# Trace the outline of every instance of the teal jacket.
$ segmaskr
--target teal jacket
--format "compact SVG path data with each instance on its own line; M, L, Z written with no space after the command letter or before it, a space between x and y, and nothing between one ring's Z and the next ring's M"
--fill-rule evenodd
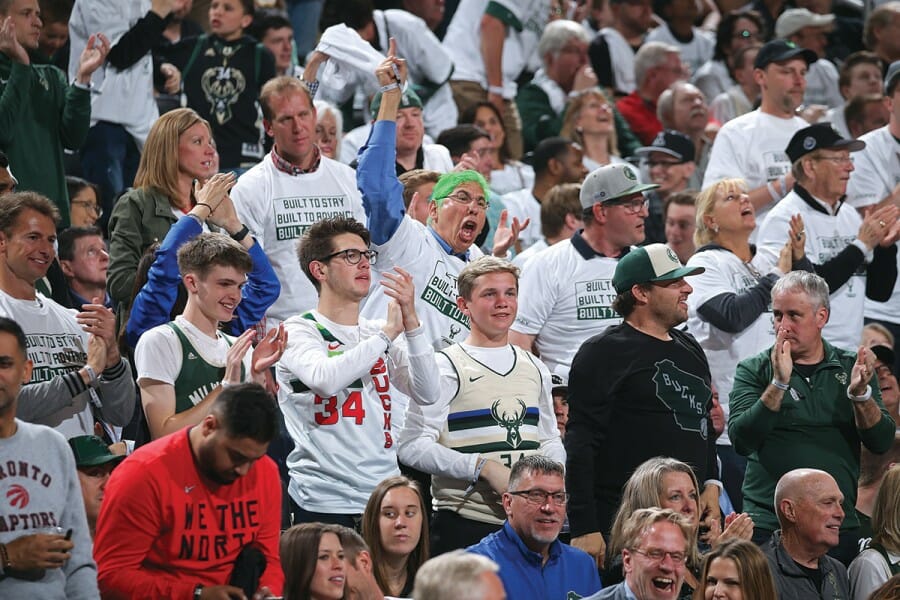
M894 442L895 424L884 408L877 380L874 375L870 383L874 399L881 410L882 419L870 429L859 430L856 425L852 401L846 395L855 358L855 353L836 348L824 341L825 359L808 380L793 371L779 412L773 412L762 403L760 396L772 380L771 348L740 362L737 367L729 404L728 434L737 452L749 457L743 486L744 510L749 513L758 528L775 531L779 526L774 510L774 492L777 481L784 473L797 468L815 468L828 472L834 477L844 497L843 508L846 514L842 529L858 528L855 510L859 472L860 443L875 454L885 453Z
M90 127L90 92L68 84L66 75L53 65L23 65L0 53L0 147L8 156L11 169L19 182L18 189L36 191L50 198L60 210L62 228L69 224L69 202L65 181L63 148L78 150L85 141Z

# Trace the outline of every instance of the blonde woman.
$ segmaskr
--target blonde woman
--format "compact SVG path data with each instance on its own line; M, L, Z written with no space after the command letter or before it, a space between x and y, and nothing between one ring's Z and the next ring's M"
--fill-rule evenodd
M565 114L560 135L577 143L582 147L584 167L590 172L604 165L624 162L619 155L613 105L599 88L593 88L577 94L570 102Z

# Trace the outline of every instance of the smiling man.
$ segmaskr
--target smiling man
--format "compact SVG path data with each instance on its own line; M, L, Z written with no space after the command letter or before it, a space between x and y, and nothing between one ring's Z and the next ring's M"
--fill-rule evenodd
M623 546L622 555L625 580L584 600L674 600L679 597L686 570L685 561L688 554L688 540L694 539L690 525L684 517L670 509L649 508L635 511L627 520L623 529Z
M602 587L594 561L584 552L560 542L558 536L564 524L568 495L565 490L565 470L564 465L540 455L531 455L516 461L510 472L509 491L503 494L503 506L508 519L501 530L488 536L466 551L486 556L500 565L500 575L508 598L525 599L565 600L583 597L596 592Z
M609 535L625 482L638 465L655 456L671 456L691 465L704 488L699 504L704 517L718 515L719 488L713 430L710 412L712 406L711 377L706 356L694 337L676 328L687 320L687 296L693 291L685 277L705 272L702 267L683 267L671 249L659 243L631 250L618 262L611 281L617 293L612 306L625 320L586 341L575 355L569 375L569 421L566 434L567 464L567 484L572 497L568 512L573 545L586 550L602 563L604 547L602 535Z
M781 278L772 289L772 305L777 335L774 346L738 363L731 395L728 434L737 452L749 457L743 487L744 509L754 520L754 542L763 544L779 525L773 509L784 510L776 500L776 478L792 469L804 467L820 469L834 475L842 496L841 500L846 517L841 525L840 544L835 540L830 554L846 564L856 555L859 523L854 511L860 467L860 443L873 453L882 454L891 447L896 426L883 406L874 367L874 356L868 348L860 346L856 353L836 348L821 336L830 314L829 289L823 277L803 271L793 271Z
M393 420L402 418L402 412L393 405L395 389L433 402L439 391L432 344L417 316L411 275L401 269L383 273L380 285L390 300L384 319L374 320L359 318L360 303L369 291L378 253L369 249L370 237L365 227L350 217L320 220L307 231L300 243L299 264L320 295L316 308L291 317L284 323L289 339L285 354L276 367L276 375L286 393L280 402L286 426L295 445L288 458L290 507L293 524L318 521L353 527L360 519L370 496L380 481L399 474Z
M250 328L237 338L219 332L219 323L230 322L242 297L241 291L252 268L252 259L245 248L225 234L204 232L178 249L178 265L188 297L183 313L172 322L150 329L141 336L135 349L135 359L142 402L151 437L155 439L182 429L186 426L199 424L208 413L216 396L227 387L250 380L265 384L267 369L277 361L284 349L285 338L283 328L274 329L251 351L256 329Z
M440 373L440 394L432 405L424 406L423 399L413 396L400 440L399 454L402 462L432 475L432 492L436 511L431 526L431 548L435 554L466 547L501 529L507 514L505 503L501 505L500 498L508 490L511 467L521 458L539 453L562 463L565 457L554 413L549 370L535 356L509 343L509 329L516 315L518 300L518 268L507 261L494 257L481 257L467 265L459 274L457 307L470 320L471 332L466 339L437 353L437 368Z
M837 599L850 597L848 577L844 566L826 553L839 544L839 534L845 515L842 505L844 497L833 477L826 472L814 469L796 469L786 473L779 479L775 492L775 506L781 528L763 548L773 575L780 598L799 600Z
M827 123L819 123L796 131L786 148L796 182L791 192L769 212L758 229L757 244L760 254L775 263L784 244L785 233L789 231L791 218L798 214L802 217L805 229L805 253L812 261L815 272L824 278L830 290L834 314L839 314L840 318L829 321L823 333L830 343L842 349L853 350L857 347L863 324L863 315L867 298L878 301L887 301L891 296L897 274L896 242L900 234L897 218L900 213L895 206L887 206L870 211L865 218L843 202L854 165L851 153L863 150L866 145L865 141L844 139Z

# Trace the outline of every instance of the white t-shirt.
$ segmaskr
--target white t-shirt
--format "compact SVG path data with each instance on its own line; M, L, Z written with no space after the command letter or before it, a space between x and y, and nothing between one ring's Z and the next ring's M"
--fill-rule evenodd
M736 333L722 331L698 315L698 308L711 299L725 293L741 294L758 283L757 273L764 275L771 271L773 263L760 252L751 261L752 269L733 253L723 248L714 248L695 253L688 261L687 266L705 268L705 272L688 278L693 291L688 297L688 315L687 328L703 349L707 357L713 383L717 389L726 420L729 414L729 395L733 386L736 365L741 360L754 355L772 345L775 339L774 321L770 303L768 309L743 331ZM727 430L717 440L717 444L730 445Z
M362 513L370 495L381 480L399 474L397 462L398 415L406 406L396 406L396 389L409 393L414 386L420 399L436 401L439 393L434 353L425 335L398 336L388 348L379 333L385 322L360 319L358 326L339 325L312 310L315 321L297 315L285 321L289 344L276 367L276 375L282 390L279 401L288 431L296 445L287 460L290 475L289 494L302 509L315 512L355 514ZM335 340L326 340L316 323L326 329Z
M143 379L151 379L174 385L183 367L183 347L176 333L167 323L148 330L141 336L135 349L135 361L138 383ZM226 367L226 353L236 339L221 332L214 338L202 332L182 315L178 315L174 321L197 352L202 360L214 367ZM252 347L243 358L244 370L248 381L252 366ZM203 398L193 398L195 404Z
M34 363L30 384L48 381L57 376L81 369L86 363L87 355L88 335L75 320L76 310L66 308L37 292L35 300L23 300L14 298L0 289L0 314L14 320L26 334L28 358ZM68 438L94 433L94 417L88 404L89 394L88 390L74 397L72 405L41 419L40 423L53 428Z
M715 38L710 34L692 26L692 38L690 42L685 43L677 39L672 33L667 23L663 23L649 32L646 37L647 42L652 41L661 42L676 46L680 49L681 60L688 65L692 74L698 72L703 65L712 60L715 47Z
M891 134L888 125L870 132L860 137L868 145L861 151L853 153L855 170L851 174L847 190L847 204L859 208L875 204L888 197L900 182L900 145ZM897 308L900 304L900 276L891 297L887 302L877 302L866 298L865 317L893 323L900 323L900 315ZM898 266L900 266L900 252L898 252Z
M829 122L836 131L845 139L853 139L853 137L850 133L847 125L844 111L847 105L842 103L841 105L828 110L820 121L821 122ZM857 153L854 158L859 155Z
M600 31L608 46L614 78L614 89L628 95L636 89L636 82L634 70L634 64L635 52L624 37L615 29L611 27L604 27Z
M790 217L800 213L806 234L805 254L815 264L822 264L836 255L855 240L862 220L857 211L850 206L842 206L835 215L821 203L817 203L819 210L811 206L795 192L791 192L771 210L759 228L758 251L775 264L790 230ZM866 272L864 263L859 270L851 276L847 282L836 290L830 290L831 317L822 332L822 336L834 346L854 352L858 347L863 326L863 313L866 289ZM871 253L867 253L866 263L871 260Z
M714 98L710 104L710 112L714 119L723 124L743 114L746 114L752 110L752 104L740 86L733 86L728 90L718 95Z
M736 83L731 77L724 62L719 60L711 60L692 73L692 81L704 94L707 99L714 98L718 95L725 92Z
M412 274L417 297L416 304L417 315L424 326L428 340L438 348L466 339L470 330L468 318L457 307L457 276L467 263L458 257L447 253L427 227L405 215L396 232L384 245L372 245L379 253L378 260L374 266L373 285L361 311L361 315L369 319L385 319L387 312L388 298L378 284L380 273L393 270L396 265ZM483 254L473 243L469 250L469 259L475 259Z
M512 217L517 217L520 223L524 223L525 219L530 219L530 224L520 232L518 238L522 248L526 249L543 237L541 231L541 205L533 195L530 188L502 195L501 201L508 211L508 222L512 222Z
M535 177L534 172L532 167L518 161L512 161L503 165L501 169L496 169L491 172L490 187L496 194L503 195L515 191L526 189L528 190L532 189Z
M541 238L526 249L516 255L513 260L513 264L523 270L523 272L530 259L532 258L539 252L549 247L549 246L545 238Z
M702 189L722 179L740 177L746 180L748 188L752 190L790 173L791 163L785 151L793 133L809 125L800 117L785 119L765 113L758 109L734 119L722 126L714 141L709 161L704 175ZM771 204L756 211L757 231L766 214L771 208Z
M536 348L542 360L553 373L567 374L575 354L585 340L604 331L608 327L621 323L622 319L611 307L616 294L612 284L612 277L619 259L596 255L577 233L572 239L561 241L533 257L529 262L520 280L518 315L512 329L520 333L536 336Z
M844 100L839 91L837 67L826 59L819 59L810 65L806 77L807 86L804 96L804 104L808 105L817 104L834 108L844 106Z
M296 176L277 170L269 153L263 160L241 176L231 193L238 216L265 251L282 286L281 294L267 312L267 328L271 328L291 316L317 306L318 298L315 289L301 269L297 256L297 243L306 229L321 219L337 216L352 217L364 224L367 222L360 193L357 188L355 172L347 166L323 156L319 168L313 173Z
M472 0L461 0L451 21L443 41L444 46L453 58L456 68L451 79L476 82L486 90L488 86L481 49L480 25L482 17L489 4L493 4L513 17L521 25L521 29L507 26L502 55L502 66L504 98L514 99L517 92L516 80L529 63L536 50L542 31L549 18L550 0Z

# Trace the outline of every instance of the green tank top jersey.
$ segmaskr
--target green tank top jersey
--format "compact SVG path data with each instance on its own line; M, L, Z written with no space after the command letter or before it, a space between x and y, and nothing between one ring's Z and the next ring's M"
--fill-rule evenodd
M182 329L173 322L167 323L177 335L182 349L182 365L174 384L176 401L175 412L179 413L188 410L200 402L214 389L220 384L225 372L225 366L217 367L206 362L189 340ZM220 332L218 335L223 337L229 347L233 344L233 339ZM241 381L245 378L245 368L242 364L241 371Z

